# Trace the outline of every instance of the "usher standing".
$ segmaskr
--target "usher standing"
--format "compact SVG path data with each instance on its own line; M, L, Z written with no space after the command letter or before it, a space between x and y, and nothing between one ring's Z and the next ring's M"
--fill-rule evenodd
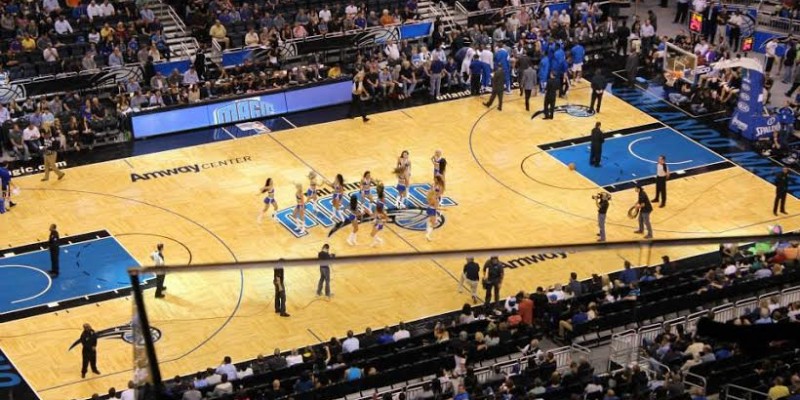
M660 208L665 207L667 199L667 189L666 184L670 174L668 166L665 159L665 156L661 155L658 159L656 166L656 190L655 197L652 201L657 204L660 200Z
M59 273L59 264L60 242L60 237L57 228L56 224L50 224L50 230L48 244L51 262L51 269L49 275L53 278L58 277Z

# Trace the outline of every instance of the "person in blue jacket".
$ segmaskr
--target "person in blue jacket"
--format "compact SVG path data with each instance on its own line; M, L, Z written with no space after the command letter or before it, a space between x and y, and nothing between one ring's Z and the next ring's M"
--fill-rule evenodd
M505 88L506 92L511 92L511 71L509 59L509 54L507 49L503 45L499 45L495 47L494 58L495 65L497 65L503 69L505 80Z
M550 73L550 59L547 57L543 57L540 62L538 74L539 79L539 83L541 87L539 92L544 92L546 83L549 77Z
M571 49L570 51L572 58L572 71L574 75L573 78L577 83L582 77L582 66L584 62L585 56L585 49L580 43L576 43Z
M551 67L557 80L562 83L559 89L559 97L563 97L566 92L565 75L567 71L566 53L560 44L556 44L556 49L553 56L553 63Z
M788 143L788 138L794 131L795 116L793 108L791 106L791 102L787 100L785 106L780 108L777 114L777 119L780 125L780 141L781 145Z
M479 59L479 57L476 53L469 65L470 81L470 91L472 95L479 95L481 88L481 80L484 68L483 69L483 64Z

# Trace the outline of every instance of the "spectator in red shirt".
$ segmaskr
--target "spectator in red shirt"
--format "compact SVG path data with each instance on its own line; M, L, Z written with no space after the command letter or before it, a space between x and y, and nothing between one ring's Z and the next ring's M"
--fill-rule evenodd
M534 305L532 300L526 296L524 292L519 292L516 296L518 307L518 313L522 320L522 324L529 326L533 325Z

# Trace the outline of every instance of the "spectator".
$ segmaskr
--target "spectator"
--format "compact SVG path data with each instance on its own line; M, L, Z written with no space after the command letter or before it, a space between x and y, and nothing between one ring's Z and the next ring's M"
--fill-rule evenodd
M248 46L257 46L259 45L261 41L258 34L252 26L248 29L247 35L246 33L245 38L245 45Z
M51 63L55 63L59 61L60 59L57 49L51 44L49 44L43 51L43 58L46 62Z
M361 379L363 376L363 370L358 367L359 366L353 365L352 364L345 372L345 380L349 382Z
M237 380L237 372L236 368L232 363L231 357L225 356L222 364L216 369L216 373L220 375L226 375L229 381Z
M199 82L199 78L197 73L193 66L190 66L187 72L183 75L182 84L185 85L195 85Z
M396 342L410 338L410 333L406 328L404 323L400 322L398 327L396 331L394 332L393 337L393 341Z
M97 69L97 65L94 59L94 53L90 52L87 52L82 59L81 64L82 68L85 70L95 70Z
M299 354L297 349L293 349L290 354L290 355L286 357L286 365L287 367L291 367L291 366L303 363L303 356Z
M22 131L22 137L25 144L30 154L40 155L41 150L40 142L41 136L39 129L35 126L33 122L29 122L29 126Z
M64 15L59 15L57 21L55 22L54 29L58 35L64 35L73 33L73 29L69 22L65 19Z
M343 353L350 353L359 350L359 339L354 336L352 330L347 331L347 337L342 343L342 349Z
M620 273L619 278L623 285L627 285L638 281L638 271L632 268L632 264L628 261L624 261L624 270Z
M133 381L129 381L127 385L127 389L121 392L120 395L120 400L135 400L135 394L134 383Z
M124 65L124 60L121 52L119 48L120 47L115 47L113 51L109 56L108 61L108 66L113 67L118 67Z
M227 31L220 21L221 20L216 20L213 26L209 29L209 34L212 38L215 41L224 49L228 48L230 44L230 40L227 36Z
M394 338L390 329L387 325L383 330L381 334L377 337L376 343L379 345L382 345L394 342Z
M275 348L273 356L269 358L266 362L270 370L277 370L288 367L288 363L286 359L281 354L280 349Z
M221 397L225 395L232 394L233 392L233 387L232 383L228 381L228 375L221 375L221 382L215 386L212 393L214 397Z
M769 400L775 400L787 398L790 394L789 388L784 385L784 381L782 377L776 377L773 382L773 386L768 390L768 396Z
M518 313L521 318L521 323L527 326L533 326L534 307L534 303L531 299L526 296L524 292L519 292L516 296L518 307Z

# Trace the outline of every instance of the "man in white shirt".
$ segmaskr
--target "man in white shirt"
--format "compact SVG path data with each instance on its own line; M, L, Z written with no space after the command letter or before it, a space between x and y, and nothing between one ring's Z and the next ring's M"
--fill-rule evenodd
M489 46L485 46L479 53L479 57L480 61L487 64L493 69L494 65L493 58L493 53L489 48Z
M135 396L134 383L133 381L129 381L128 384L128 389L125 390L121 392L120 400L135 400Z
M350 17L354 17L357 13L358 11L358 7L353 4L355 3L351 2L345 7L345 14Z
M101 11L102 11L101 15L105 17L111 16L115 15L115 9L113 5L108 1L110 0L105 0L101 6L100 4Z
M693 5L694 11L700 14L702 14L705 10L707 6L707 4L706 0L693 0Z
M156 267L160 267L165 265L165 261L163 253L164 246L163 243L158 243L155 251L151 255L151 259ZM156 286L155 298L163 298L164 296L163 291L167 290L164 285L165 275L163 274L156 274Z
M286 357L286 361L287 367L291 367L293 365L300 364L304 361L302 355L298 354L298 350L297 349L293 349L290 355Z
M399 48L393 40L389 40L386 45L384 52L391 63L400 59L400 53Z
M43 59L47 62L53 63L58 61L59 57L57 49L51 45L48 46L48 47L43 50Z
M766 59L765 70L766 74L769 78L772 68L777 58L776 51L778 44L776 40L772 40L767 42L765 46L765 61Z
M359 350L360 346L359 338L354 337L352 330L347 331L347 338L342 343L342 349L343 353L350 353Z
M102 17L102 8L97 4L95 0L92 0L88 6L87 9L87 16L89 17L90 21L94 19L96 17Z
M227 375L222 375L221 383L217 384L214 388L213 393L214 397L221 397L225 395L233 393L233 385L228 380Z
M393 335L393 338L395 342L406 339L410 338L410 333L406 328L403 322L400 322L398 329Z
M29 125L23 131L23 140L30 152L38 154L40 151L39 141L41 137L39 129L32 123L34 122L29 122Z
M324 5L323 9L319 11L318 15L320 19L321 20L325 22L329 22L331 18L331 12L328 7L327 5Z
M70 24L63 15L60 15L54 25L54 28L57 34L62 35L69 34L73 32L73 30Z
M199 78L194 66L191 66L187 72L183 75L183 84L185 85L189 85L196 84L199 82Z
M225 376L231 381L238 379L236 367L232 363L231 356L225 356L222 364L216 369L216 373L220 375Z
M10 119L10 113L8 109L2 104L0 104L0 125L4 124L4 123Z
M61 10L58 0L43 0L42 5L43 10L44 9L45 13L49 14L55 12L57 12Z

